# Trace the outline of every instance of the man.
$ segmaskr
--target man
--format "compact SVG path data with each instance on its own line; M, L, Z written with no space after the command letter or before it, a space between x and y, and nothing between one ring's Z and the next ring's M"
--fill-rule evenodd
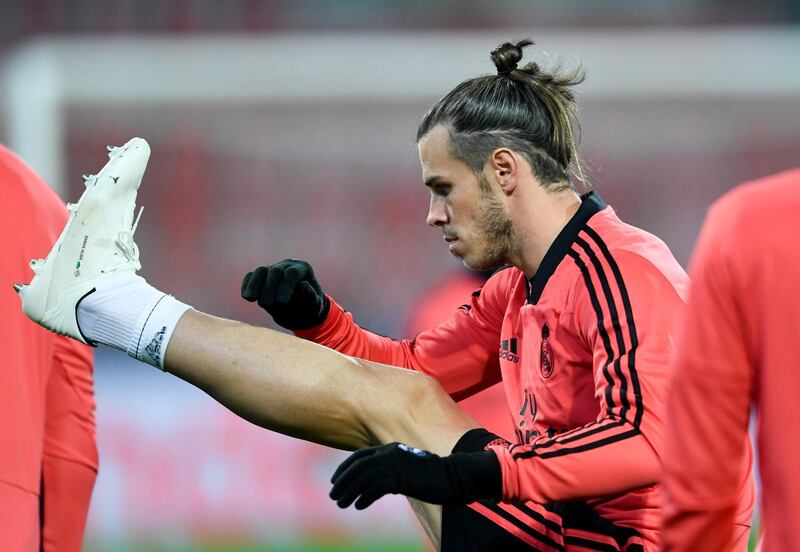
M800 480L797 468L800 448L795 425L800 416L800 375L797 368L797 321L800 317L800 304L796 288L800 278L800 266L796 238L800 225L800 170L796 169L737 187L712 205L700 235L692 263L693 283L669 408L669 428L664 460L665 520L664 542L666 550L722 550L730 546L734 533L736 504L739 498L738 482L751 465L748 430L751 405L756 408L759 461L763 490L763 524L766 531L762 550L800 550Z
M656 484L665 422L664 407L675 338L688 280L665 246L654 237L623 224L595 193L579 199L567 175L574 154L570 116L574 107L566 78L544 74L534 65L527 73L498 66L501 75L467 80L438 102L420 123L418 138L424 179L432 194L428 224L441 228L451 252L477 271L509 261L514 267L497 273L465 308L447 322L410 340L396 342L363 330L321 288L307 264L291 260L258 269L244 278L243 297L260 303L278 323L300 336L356 357L424 372L435 378L455 400L472 394L502 379L518 436L510 457L518 469L504 467L504 498L519 498L507 491L529 483L526 493L536 503L604 497L587 502L600 517L641 533L648 542L656 542L660 507ZM366 458L343 473L333 492L344 506L375 483L374 478L353 484L349 478L373 468ZM741 498L735 548L746 547L752 489L746 473L738 481ZM520 178L515 152L521 152L533 173ZM477 504L472 509L488 517L500 512ZM463 509L459 517L470 523L481 523ZM500 56L518 54L509 47ZM495 438L485 434L483 445ZM370 503L362 497L357 507Z
M0 309L3 319L2 347L4 360L0 367L0 550L11 552L53 551L77 552L82 549L83 533L98 465L95 432L91 349L73 340L44 331L25 318L17 307L18 300L10 288L3 286L0 290ZM0 145L0 184L3 200L0 205L0 278L7 282L30 278L29 259L48 251L68 217L63 203L41 179L11 151Z
M450 321L408 343L385 341L356 327L342 309L322 297L318 282L293 267L280 282L266 274L248 279L243 295L268 307L271 300L287 305L275 318L285 326L310 332L330 346L414 370L395 369L348 357L289 336L207 316L152 288L134 273L140 268L134 239L133 203L150 151L138 138L111 152L111 161L88 185L63 235L29 286L18 286L26 314L41 324L84 341L106 343L201 387L236 413L266 428L345 449L402 441L356 452L334 473L332 496L342 506L366 507L385 493L400 493L425 502L413 502L425 528L442 550L652 549L658 544L660 452L665 420L664 405L676 325L688 279L660 240L622 223L595 193L579 198L569 177L577 156L572 132L575 106L569 87L581 79L542 72L536 64L517 69L525 42L503 45L491 54L499 74L466 80L440 101L424 118L418 134L423 177L432 194L428 223L441 228L450 250L472 268L485 269L507 261L513 266L496 274ZM440 386L419 371L431 375L456 399L503 380L512 412L525 432L514 447L483 430L450 400ZM738 535L746 541L747 526Z

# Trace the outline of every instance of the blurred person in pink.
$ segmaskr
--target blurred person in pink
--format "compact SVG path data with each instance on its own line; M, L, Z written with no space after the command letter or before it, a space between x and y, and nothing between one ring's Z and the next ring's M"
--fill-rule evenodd
M665 508L663 540L664 550L726 550L733 540L735 512L740 495L739 483L749 470L751 456L748 432L751 407L757 415L757 446L762 486L763 551L800 551L800 472L798 468L800 445L795 425L800 418L800 374L797 351L800 304L797 288L800 278L800 256L796 237L800 232L800 168L738 186L711 206L694 253L691 270L693 280L671 394L663 469Z
M95 433L92 354L89 347L76 341L50 333L28 320L18 308L18 299L10 284L32 276L27 260L47 254L67 220L67 212L63 203L45 182L12 152L0 145L0 185L3 200L0 204L0 275L0 308L3 330L0 341L5 358L0 368L0 549L4 552L77 552L81 549L90 499L98 467Z

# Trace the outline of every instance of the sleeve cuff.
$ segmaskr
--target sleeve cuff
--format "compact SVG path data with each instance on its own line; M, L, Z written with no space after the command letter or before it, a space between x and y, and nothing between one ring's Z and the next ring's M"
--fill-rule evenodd
M327 316L322 323L307 329L299 330L293 330L293 334L297 337L318 343L324 344L326 338L330 337L335 331L345 313L343 308L334 301L333 298L326 294L330 305Z
M501 479L501 491L500 498L503 500L513 500L519 498L520 492L517 478L514 476L516 465L507 445L501 444L489 446L489 450L494 454L499 466L499 470Z
M469 453L456 453L448 457L456 479L461 483L461 502L468 503L479 501L500 501L502 493L502 475L497 456L492 451L481 451Z

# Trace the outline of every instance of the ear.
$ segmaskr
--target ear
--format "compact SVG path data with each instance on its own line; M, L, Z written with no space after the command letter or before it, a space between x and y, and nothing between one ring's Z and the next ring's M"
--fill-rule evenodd
M518 155L513 151L507 148L498 148L492 154L489 160L489 169L492 175L499 184L501 189L505 195L511 195L516 188L519 178L520 160Z

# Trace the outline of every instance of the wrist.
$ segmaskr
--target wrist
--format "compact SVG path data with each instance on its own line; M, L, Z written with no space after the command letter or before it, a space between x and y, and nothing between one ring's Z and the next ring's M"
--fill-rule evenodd
M500 463L495 453L490 450L485 451L466 453L456 453L444 458L445 469L453 480L456 487L460 490L459 503L469 503L477 501L488 501L495 502L500 500L502 496L502 475Z
M297 328L291 329L294 335L300 338L315 342L319 342L323 340L332 328L336 327L339 319L343 313L343 309L331 298L326 294L324 294L323 305L316 324L303 328Z
M331 306L331 302L327 294L323 293L322 298L322 306L317 318L317 323L314 325L317 326L325 322L329 315Z

